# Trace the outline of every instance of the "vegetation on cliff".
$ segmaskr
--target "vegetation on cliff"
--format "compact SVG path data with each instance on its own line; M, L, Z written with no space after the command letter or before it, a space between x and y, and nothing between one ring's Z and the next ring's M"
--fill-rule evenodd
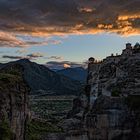
M1 121L0 124L0 139L3 140L11 140L13 135L12 131L7 120L5 119Z
M38 120L31 120L33 121L29 121L26 129L26 136L27 140L41 140L43 136L47 135L49 133L61 133L62 131L62 129L58 127L54 124L54 125L50 123L44 121L44 123L42 120L42 122Z
M3 140L24 140L25 134L25 130L26 122L28 118L28 94L30 90L26 83L25 83L22 73L23 75L23 69L21 65L7 65L9 66L5 66L0 69L0 139Z

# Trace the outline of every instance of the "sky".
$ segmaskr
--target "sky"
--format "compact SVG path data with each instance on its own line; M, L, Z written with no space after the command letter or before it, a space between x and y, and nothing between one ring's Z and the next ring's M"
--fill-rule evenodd
M62 65L62 67L79 66L86 62L88 58L92 56L98 60L100 60L104 58L112 53L119 53L125 48L125 44L129 42L133 45L137 42L140 42L140 0L72 0L7 0L0 0L0 62L3 63L20 59L25 58L29 59L38 63L46 64L50 67Z

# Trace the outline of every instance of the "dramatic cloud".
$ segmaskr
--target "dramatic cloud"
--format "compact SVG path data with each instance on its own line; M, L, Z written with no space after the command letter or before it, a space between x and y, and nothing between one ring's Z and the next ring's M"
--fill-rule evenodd
M139 6L140 4L140 0L10 0L0 0L0 47L20 47L22 48L34 46L46 46L50 44L53 45L57 45L62 42L58 40L47 39L45 38L55 35L64 36L62 35L77 34L93 34L105 32L112 33L116 33L122 35L133 35L140 34L140 10Z
M47 62L45 66L46 66L51 69L58 69L69 68L72 67L70 68L79 67L83 67L86 65L83 63L79 63L67 61L63 61L59 62L55 61L49 61L51 62Z
M48 39L44 37L38 37L38 38L31 36L22 36L16 35L13 33L6 32L2 31L0 31L0 47L19 47L23 48L25 47L40 46L46 46L51 44L52 45L56 45L61 44L61 41L59 40L55 40L48 38Z
M27 34L41 36L51 35L55 35L70 34L70 33L77 34L93 34L101 32L107 32L116 33L124 35L131 35L140 33L140 9L139 11L140 0L10 0L0 0L0 28L2 32L20 34ZM34 44L39 45L34 42L28 42L27 44L19 40L13 36L7 39L9 41L14 41L15 44L12 46L25 46L28 44ZM0 37L1 42L6 42L5 38ZM7 46L8 44L4 44Z
M12 33L2 32L0 30L0 47L17 47L22 46L20 47L26 46L26 43L25 42L21 40L16 38L15 35L11 34Z

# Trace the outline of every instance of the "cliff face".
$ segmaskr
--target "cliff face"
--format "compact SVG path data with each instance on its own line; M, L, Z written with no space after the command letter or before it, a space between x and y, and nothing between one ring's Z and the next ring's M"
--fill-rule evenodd
M139 127L135 126L135 124L134 120L138 122L139 122L139 119L135 120L136 118L135 114L132 114L132 113L126 105L124 100L120 98L113 98L104 96L100 96L96 101L92 109L87 113L86 118L86 126L88 129L89 138L90 140L94 139L107 140L112 140L116 139L125 140L133 139L135 136L135 140L139 139L138 138L136 135L137 131L133 130L135 127L138 131L139 129Z
M132 55L134 56L125 57L121 56L117 58L115 56L113 61L103 61L102 63L96 64L89 64L89 73L88 84L91 85L91 89L90 94L96 96L96 97L101 94L103 95L110 96L115 96L115 94L116 92L116 96L122 96L132 95L136 95L140 93L140 73L139 75L140 67L140 55Z
M87 84L88 90L86 90L87 94L88 102L88 112L85 116L86 120L86 127L88 128L89 138L90 139L110 140L115 139L120 139L124 140L135 139L135 140L139 139L140 133L140 126L139 122L140 118L140 65L140 56L139 49L140 51L140 46L134 48L130 46L132 44L127 44L126 48L121 55L117 56L112 56L108 57L99 63L93 62L89 62L89 70Z
M27 99L28 95L29 89L24 80L22 76L22 72L23 70L21 66L19 65L14 65L6 67L5 67L0 70L0 138L3 140L24 140L25 138L25 131L26 123L28 116L28 97Z
M89 59L88 73L87 84L85 88L85 95L81 95L77 101L74 105L73 109L68 116L70 118L76 119L75 123L75 127L67 131L68 133L73 132L77 132L77 135L81 136L80 133L87 137L84 139L93 140L119 140L117 139L124 140L132 140L130 139L138 140L140 136L140 56L139 49L140 51L140 46L135 47L134 50L131 46L127 46L126 50L123 50L122 54L118 56L112 56L108 57L101 62L95 62L93 57ZM70 122L69 118L66 123ZM73 135L73 133L70 134Z

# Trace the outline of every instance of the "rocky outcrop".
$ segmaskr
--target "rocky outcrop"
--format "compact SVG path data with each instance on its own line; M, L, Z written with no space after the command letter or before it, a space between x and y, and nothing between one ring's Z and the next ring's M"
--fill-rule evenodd
M88 133L89 137L90 140L98 139L103 140L111 140L115 138L120 136L120 138L118 139L126 139L130 134L132 131L132 126L134 125L132 119L131 113L127 107L124 100L119 98L113 98L104 96L100 96L96 101L93 108L87 113L86 118L86 125L88 129ZM122 134L123 137L121 137Z
M139 95L140 93L140 73L139 75L140 69L140 54L138 50L140 50L140 46L138 47L136 52L136 47L135 45L133 49L130 45L132 44L127 44L126 47L125 51L124 49L121 55L113 56L113 55L108 57L102 61L103 62L98 63L94 61L89 62L89 69L87 85L90 85L90 95L91 103L95 103L94 102L99 95L114 96L119 96L117 97L132 95ZM123 53L125 52L131 52L129 53Z
M28 104L28 98L29 88L26 84L24 80L22 75L23 69L20 65L12 65L10 66L5 66L4 68L0 69L0 136L1 140L25 140L26 124L29 115Z
M133 139L138 140L140 136L140 126L139 122L140 118L140 77L139 73L140 67L140 54L138 50L140 50L140 46L136 46L132 47L131 44L126 44L126 48L121 55L108 57L101 62L96 62L90 58L89 65L89 71L88 75L87 84L88 90L86 95L89 103L88 108L87 114L85 116L86 123L85 124L88 131L88 135L90 140L96 139L99 140L112 140L116 139L125 140Z
M132 47L131 44L127 44L125 49L121 55L113 56L113 55L108 57L102 61L98 62L93 58L89 59L88 71L87 84L85 87L85 94L80 96L77 100L75 100L73 109L70 113L70 118L74 120L75 124L73 128L69 126L70 130L65 131L72 136L76 133L81 138L80 132L86 136L85 139L92 140L133 140L131 139L138 140L140 137L140 73L140 45Z

